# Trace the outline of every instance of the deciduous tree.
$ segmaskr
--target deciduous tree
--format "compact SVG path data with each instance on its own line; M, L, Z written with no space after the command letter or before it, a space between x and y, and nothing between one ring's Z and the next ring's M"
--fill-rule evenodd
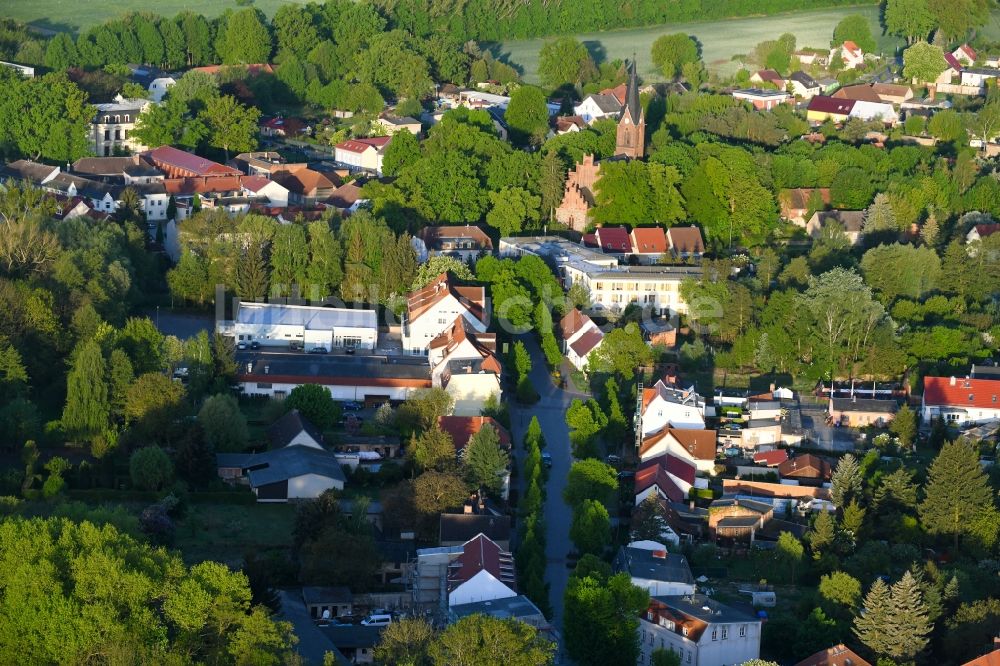
M611 531L610 518L607 510L600 501L588 499L573 507L573 517L570 529L570 538L581 553L588 553L600 556L611 541Z
M134 485L143 490L158 490L164 487L173 479L173 465L168 455L159 446L147 446L134 451L129 460L129 467L130 477Z
M205 440L214 450L222 452L239 452L245 448L249 439L249 434L246 418L242 413L236 400L231 394L217 394L208 398L203 405L198 414L198 422L204 433Z
M431 644L429 653L434 666L480 666L486 664L503 664L513 666L545 666L552 663L555 651L555 645L541 637L533 626L513 619L499 619L486 615L476 614L464 618L448 626Z
M699 58L698 45L691 37L683 33L675 33L661 36L654 41L651 50L651 57L653 62L663 73L668 79L672 79L679 75L684 64L697 62Z
M331 428L339 417L341 411L326 387L316 384L302 384L292 389L284 401L284 408L290 411L296 409L310 422L322 431Z

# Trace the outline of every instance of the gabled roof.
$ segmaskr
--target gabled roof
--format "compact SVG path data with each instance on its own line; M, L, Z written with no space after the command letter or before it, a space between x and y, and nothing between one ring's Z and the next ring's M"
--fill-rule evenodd
M771 82L780 86L784 83L784 79L777 71L770 69L764 69L756 72L755 75L763 81Z
M595 232L596 239L602 251L610 253L629 253L631 250L631 241L628 231L623 227L599 227Z
M247 463L249 467L247 475L253 487L276 483L300 476L312 474L336 480L344 483L346 479L341 465L332 452L322 449L317 449L311 446L293 445L257 454Z
M332 189L337 185L321 173L307 168L293 171L279 171L273 174L273 179L291 192L305 196L310 196L319 190Z
M439 416L438 423L439 428L450 436L457 452L464 449L474 435L478 433L483 427L490 426L494 428L498 435L501 445L509 449L511 445L511 438L509 432L497 421L493 417L485 416L452 416Z
M163 181L163 185L167 194L202 194L228 192L238 192L241 188L241 176L216 176L214 177L198 177L168 178Z
M422 239L428 248L434 249L438 248L443 240L454 239L469 239L477 241L482 248L491 250L493 246L490 238L480 227L473 225L442 225L425 227L416 234Z
M562 116L554 118L555 127L557 132L562 133L570 131L572 127L576 127L578 129L583 129L587 127L586 123L582 117L577 115L572 115L570 116Z
M972 47L967 44L963 44L957 48L951 53L959 52L965 55L971 62L975 62L978 56L976 51Z
M626 104L627 86L626 82L612 88L607 88L599 91L599 94L613 96L618 101L620 105Z
M697 226L692 225L690 226L678 226L667 229L666 234L669 245L671 249L677 252L699 254L704 252L704 244L700 230Z
M138 158L130 157L88 157L76 160L72 165L72 171L77 174L85 176L119 176L124 173L126 168L136 164Z
M486 298L485 286L458 286L453 283L452 279L448 273L442 273L426 286L409 294L407 301L408 318L411 323L415 321L439 302L449 295L459 300L474 317L480 321L484 321Z
M790 209L808 209L813 192L819 191L821 200L825 205L829 205L830 201L830 192L829 188L796 188L780 190L779 199L782 205Z
M847 398L831 398L832 410L840 412L868 412L894 414L898 408L898 403L894 400L866 399L862 399L846 397Z
M677 633L685 635L687 639L697 643L711 624L760 623L760 619L728 606L702 594L679 596L658 596L650 598L650 605L641 618L656 625L660 617L673 622Z
M573 308L560 320L559 325L562 339L566 340L570 339L579 332L593 323L590 317L576 308Z
M304 431L319 444L323 444L323 438L320 431L295 408L274 422L268 429L268 437L273 447L277 448L288 446L294 438Z
M968 408L995 409L1000 409L1000 381L992 379L956 378L940 377L924 377L923 403L927 406L944 406Z
M505 515L497 516L481 514L460 514L442 513L439 520L439 536L440 542L458 542L465 543L481 534L493 541L509 541L511 534L511 522L510 517Z
M843 644L839 644L818 652L795 664L795 666L872 666L872 664L861 657Z
M859 46L854 42L850 40L843 41L843 49L848 51L855 55L860 55L863 53Z
M852 99L843 99L822 95L817 95L810 99L806 110L847 116L852 111L856 101Z
M1000 666L1000 649L995 649L995 650L963 664L962 666Z
M262 176L245 176L240 179L240 184L243 189L253 192L258 192L272 182L271 180Z
M597 93L589 95L585 100L590 99L598 108L602 113L609 114L619 112L623 108L623 104L614 95Z
M859 233L863 230L864 215L864 211L837 210L818 211L813 214L821 228L829 221L836 222L841 225L846 233Z
M632 249L634 253L643 254L664 254L667 250L667 238L663 227L641 227L639 228L634 228L631 233L632 241Z
M370 149L374 149L380 152L391 140L391 136L383 137L361 138L347 140L336 145L335 148L349 152L360 154Z
M800 454L781 463L778 467L779 476L797 478L795 477L829 479L831 475L831 467L829 463L815 455L811 454Z
M479 534L465 543L462 552L449 566L448 578L449 590L453 590L479 573L484 570L488 572L495 578L508 586L511 590L516 591L516 579L514 573L514 563L512 555L508 552L502 550L500 546L483 534Z
M979 237L984 238L989 236L999 231L1000 231L1000 223L987 223L985 224L978 224L974 227Z
M806 88L816 88L821 86L815 79L805 72L800 70L798 71L792 72L788 78L793 81L798 82Z
M880 97L884 96L895 97L906 97L908 92L912 97L912 90L909 86L896 84L876 82L871 85L872 90L877 93Z
M615 571L628 573L632 578L685 584L693 586L695 582L686 558L682 555L661 550L652 550L645 548L623 546L618 552L613 563Z
M957 72L963 71L964 66L953 53L945 53L944 58L948 65Z
M882 103L880 96L870 85L860 84L858 85L845 86L836 91L833 95L834 98L839 99L870 102L875 103Z
M325 201L336 208L347 209L363 198L362 188L357 181L352 181L342 185L334 190L331 194Z
M636 470L634 481L634 493L637 495L656 485L662 494L672 501L680 502L688 499L686 495L667 474L665 469L657 459L644 464Z
M603 340L604 336L601 330L595 326L587 330L578 338L569 345L577 356L582 358L586 356L598 346Z
M17 160L6 165L5 171L17 178L27 180L36 184L40 184L45 179L49 177L55 172L59 171L59 167L50 166L29 160Z

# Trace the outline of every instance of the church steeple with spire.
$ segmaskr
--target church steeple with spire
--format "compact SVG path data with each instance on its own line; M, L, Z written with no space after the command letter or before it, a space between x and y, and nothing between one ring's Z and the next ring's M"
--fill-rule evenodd
M616 135L616 156L624 156L631 159L639 159L644 157L645 126L644 112L640 104L636 71L635 58L633 58L628 65L628 80L626 89L625 102L618 118L618 123Z

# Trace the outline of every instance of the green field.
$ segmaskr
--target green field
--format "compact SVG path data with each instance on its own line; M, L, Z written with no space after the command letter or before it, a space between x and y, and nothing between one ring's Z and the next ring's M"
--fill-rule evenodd
M662 34L682 32L693 36L701 43L704 61L710 70L722 73L732 73L737 65L731 61L732 55L749 53L758 42L777 38L781 33L790 32L796 35L798 47L828 48L834 28L841 18L850 14L862 14L870 18L873 34L879 35L879 47L890 54L900 42L894 38L881 36L881 28L878 22L879 8L873 5L827 9L759 17L737 18L706 22L670 24L650 27L576 35L599 61L637 57L639 74L648 80L655 80L660 76L650 61L651 44ZM510 41L494 45L494 56L521 68L524 77L528 82L537 83L537 68L538 54L546 39L537 39Z
M150 11L160 15L173 16L182 11L189 10L210 17L216 16L228 9L241 9L233 0L158 0L154 3L137 0L6 0L0 3L0 16L12 18L46 29L77 31L133 11ZM307 0L255 0L253 6L260 9L270 17L278 7L289 2L305 4Z

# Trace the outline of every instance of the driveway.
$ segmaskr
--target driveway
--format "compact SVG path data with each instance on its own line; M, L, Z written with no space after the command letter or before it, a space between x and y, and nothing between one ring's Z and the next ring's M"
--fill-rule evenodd
M533 406L522 406L512 403L512 425L516 442L521 442L532 417L537 416L547 444L546 451L552 455L552 467L549 472L544 509L546 529L547 565L545 580L550 586L550 602L553 609L552 625L561 628L563 613L563 595L570 575L565 562L572 545L568 536L573 513L562 497L572 459L565 414L573 399L584 396L559 389L551 381L543 354L533 336L520 336L532 358L531 381L542 398Z
M810 446L834 452L854 451L857 431L843 427L834 427L826 424L827 412L825 405L811 403L803 401L800 405L801 425L811 439Z

